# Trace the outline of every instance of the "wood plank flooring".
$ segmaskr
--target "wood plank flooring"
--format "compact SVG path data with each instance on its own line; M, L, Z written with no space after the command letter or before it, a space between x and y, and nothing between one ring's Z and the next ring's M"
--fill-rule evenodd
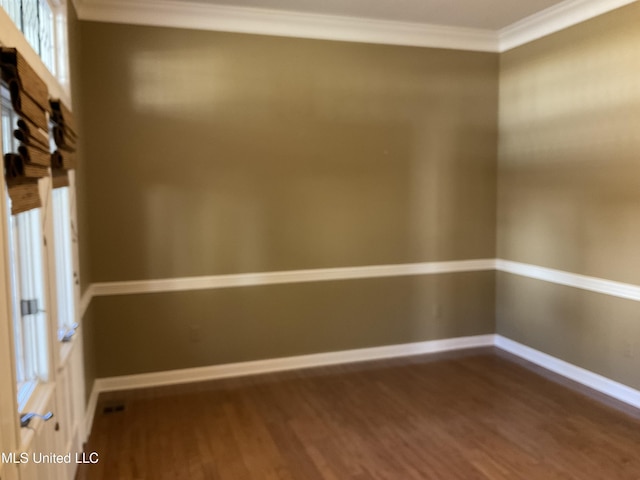
M622 411L564 384L554 374L540 374L535 368L495 349L469 351L313 369L170 387L115 393L101 396L91 438L85 452L97 451L101 459L97 465L81 465L78 480L266 480L515 479L640 479L640 418L635 410ZM102 414L102 409L124 404L124 411Z

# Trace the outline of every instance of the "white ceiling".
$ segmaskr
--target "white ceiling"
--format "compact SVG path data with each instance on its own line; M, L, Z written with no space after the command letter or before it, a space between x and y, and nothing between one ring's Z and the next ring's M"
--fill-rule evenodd
M506 51L623 6L640 0L187 0L73 0L81 20L257 34L342 41L495 52Z
M178 2L256 8L313 14L333 15L392 21L409 22L492 30L499 30L535 13L562 2L562 0L194 0L175 0Z

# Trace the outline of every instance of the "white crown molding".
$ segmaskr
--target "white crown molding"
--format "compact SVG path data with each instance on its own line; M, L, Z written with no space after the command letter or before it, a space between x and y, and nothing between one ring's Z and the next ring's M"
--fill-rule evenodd
M95 296L133 294L211 289L248 286L325 281L385 277L418 275L491 270L495 269L495 259L478 259L472 260L386 265L301 270L220 275L166 279L97 283L92 284L86 293Z
M568 0L536 13L498 31L417 23L377 20L353 17L313 14L244 7L239 7L167 0L161 1L129 0L73 0L80 20L231 32L329 40L495 52L503 52L553 33L625 5L632 3L637 0Z
M636 408L640 408L640 391L639 391L620 383L552 356L539 351L499 335L495 335L495 346L499 348L569 379L612 397Z
M499 51L503 52L567 28L636 1L637 0L567 0L523 19L504 28L499 31Z
M636 301L640 301L640 286L567 272L559 270L511 261L498 259L496 262L496 269L500 271L549 282L581 289Z
M237 7L167 0L150 2L137 0L75 0L78 17L83 20L231 32L343 41L495 52L498 47L498 35L494 31L405 22L388 21L351 17L302 13L243 7Z

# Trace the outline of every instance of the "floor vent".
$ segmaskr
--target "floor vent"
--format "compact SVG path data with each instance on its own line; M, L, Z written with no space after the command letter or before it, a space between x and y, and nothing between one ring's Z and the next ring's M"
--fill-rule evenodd
M113 404L105 405L102 410L102 413L105 415L114 413L123 412L125 409L125 405L122 403L115 403Z

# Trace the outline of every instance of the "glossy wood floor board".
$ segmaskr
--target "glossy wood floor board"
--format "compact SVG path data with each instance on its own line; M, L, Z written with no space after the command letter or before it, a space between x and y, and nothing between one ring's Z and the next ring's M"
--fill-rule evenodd
M321 368L160 388L104 394L100 399L92 434L85 450L99 452L100 463L80 467L78 480L270 480L573 479L640 479L640 418L597 400L602 397L492 348ZM112 413L102 414L103 407L111 407Z

